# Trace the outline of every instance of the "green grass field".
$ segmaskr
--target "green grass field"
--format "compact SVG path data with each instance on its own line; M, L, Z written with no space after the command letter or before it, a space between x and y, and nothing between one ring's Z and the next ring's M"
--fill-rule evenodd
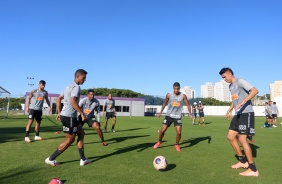
M11 116L7 119L0 119L0 143L1 147L0 154L0 183L32 183L41 184L48 183L53 177L58 177L68 184L101 183L159 183L163 184L168 183L213 183L218 184L222 183L267 184L274 184L281 183L282 177L280 172L282 163L281 159L282 151L280 141L282 137L282 127L267 129L261 128L264 118L256 118L256 134L255 138L256 144L252 146L256 163L260 173L259 178L243 178L238 175L241 170L233 170L229 167L236 162L235 155L226 138L227 131L229 124L224 117L206 117L207 126L192 126L190 117L183 117L182 151L178 152L174 150L175 136L175 131L173 127L168 129L161 147L156 150L152 148L157 139L162 120L155 117L118 117L116 133L108 133L104 135L109 146L103 147L95 131L85 126L84 127L86 133L85 142L85 155L94 162L84 167L79 166L79 155L75 144L56 159L62 164L55 168L45 164L44 161L64 139L60 123L55 121L55 116L44 116L40 135L47 140L28 143L24 142L26 120L27 116ZM152 161L157 155L162 155L167 158L169 165L166 171L160 172L154 169ZM32 128L31 137L34 138L34 128ZM60 131L59 136L54 133Z

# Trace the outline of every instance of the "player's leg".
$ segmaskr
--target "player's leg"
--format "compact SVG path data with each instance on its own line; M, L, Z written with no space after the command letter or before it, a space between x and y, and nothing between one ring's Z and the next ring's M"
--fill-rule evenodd
M26 126L26 130L25 141L29 143L32 141L29 139L29 137L30 129L33 123L34 119L34 110L32 109L30 109L28 117L28 122Z
M36 111L36 113L35 120L36 118L35 132L36 134L34 140L42 140L44 139L39 136L41 122L42 120L42 111Z
M92 162L86 158L84 152L84 139L85 133L81 125L79 124L77 127L77 147L79 152L80 158L80 166L83 166L88 164Z
M193 123L193 125L195 125L196 115L194 112Z
M107 146L107 144L104 139L103 132L102 132L100 127L100 123L99 123L96 121L94 122L90 125L89 126L93 128L95 130L96 130L101 140L103 146Z
M113 116L113 121L111 131L114 132L115 132L116 118L116 117L113 113L112 118Z
M159 139L158 141L154 146L155 149L159 147L161 144L165 133L168 128L172 122L170 122L168 117L166 117L163 122L161 130L159 132Z
M65 139L58 147L52 155L45 160L45 163L48 164L52 166L57 166L58 164L58 163L55 159L69 147L75 140L76 133L77 131L77 125L75 125L72 123L70 122L74 120L74 118L72 119L69 117L61 116L60 118L63 125L63 130L65 134Z
M107 125L109 117L108 118L108 113L106 113L104 125L104 132L107 132Z
M177 151L181 151L179 144L179 143L181 139L182 126L181 122L177 122L176 124L175 122L176 137L176 141L175 148Z
M205 117L203 113L202 118L202 122L204 126L205 124Z

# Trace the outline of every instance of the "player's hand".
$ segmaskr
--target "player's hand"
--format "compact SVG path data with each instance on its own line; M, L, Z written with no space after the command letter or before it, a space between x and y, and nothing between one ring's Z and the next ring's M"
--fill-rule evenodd
M26 111L28 114L30 110L29 106L26 110Z
M157 117L160 118L162 115L162 113L159 113Z
M60 116L60 114L57 114L56 119L57 121L61 121Z
M105 116L105 113L103 111L102 116Z
M231 115L231 114L232 113L228 112L226 114L226 118L229 122Z
M85 115L83 114L81 115L83 123L86 119L87 119Z

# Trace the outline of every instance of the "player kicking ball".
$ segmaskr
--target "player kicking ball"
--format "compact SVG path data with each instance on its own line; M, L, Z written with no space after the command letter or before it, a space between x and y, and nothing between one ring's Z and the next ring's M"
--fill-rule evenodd
M31 142L30 138L29 137L30 129L33 123L34 119L36 119L36 124L35 129L36 135L34 138L34 140L42 140L44 139L39 136L40 129L40 125L42 120L42 110L44 102L45 99L46 101L46 102L49 107L49 112L51 111L50 102L48 97L48 93L45 89L46 82L43 80L42 79L39 83L38 89L32 90L28 98L27 105L27 111L29 114L28 118L29 118L28 122L26 126L26 132L25 141L29 143Z
M254 96L258 94L258 90L248 82L244 79L239 78L235 78L233 71L229 68L223 68L219 73L226 82L230 84L229 88L231 93L232 101L231 105L226 114L227 120L231 120L230 119L233 109L235 109L236 114L233 118L230 125L227 137L239 160L237 164L231 166L233 169L248 168L247 171L239 173L242 176L259 176L259 172L256 167L253 157L251 148L247 140L247 136L255 134L254 116L254 112L251 100ZM238 139L243 148L245 154L247 158L246 159L241 150L236 138L238 134Z
M82 128L85 122L91 127L95 130L96 130L98 134L101 139L102 143L103 146L107 146L107 144L104 140L104 137L102 132L100 128L100 105L99 101L93 96L95 95L94 90L89 89L88 92L87 97L82 99L79 103L79 105L87 119L85 120L87 121L82 121L82 118L80 114L78 118L79 120L80 125L81 123ZM97 115L97 119L96 119L95 115L95 111Z
M81 125L78 123L77 112L81 114L82 120L83 122L87 119L82 111L79 106L80 90L80 86L85 82L87 73L84 69L79 69L75 72L75 76L74 82L67 86L63 92L59 96L56 101L56 105L58 113L57 117L57 121L61 121L63 126L63 130L65 134L66 140L61 143L53 154L45 160L45 163L56 167L59 163L55 159L69 147L75 140L76 135L78 135L77 141L77 145L80 157L80 166L83 166L92 162L85 157L84 152L84 132ZM64 104L62 111L61 107L62 99Z
M181 138L182 124L181 116L184 104L187 106L189 114L193 117L191 113L191 107L188 100L186 95L180 92L180 84L176 81L173 85L173 92L167 94L158 117L159 119L161 116L163 111L167 104L168 104L167 113L165 118L162 124L162 128L159 132L159 140L154 146L155 149L159 147L162 143L162 140L166 131L171 125L173 122L176 132L176 141L175 148L177 151L181 151L179 144Z

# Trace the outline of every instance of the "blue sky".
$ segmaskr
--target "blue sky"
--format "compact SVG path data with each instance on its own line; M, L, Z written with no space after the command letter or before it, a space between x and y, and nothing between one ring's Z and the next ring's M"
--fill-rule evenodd
M1 78L0 85L15 95L25 92L29 90L27 77L34 77L36 86L40 78L47 81L46 89L51 93L58 93L73 80L73 74L76 69L83 68L89 72L88 78L82 88L101 87L130 89L147 94L164 96L168 92L172 90L172 83L178 81L183 86L189 85L196 89L197 96L200 96L200 86L207 81L216 82L220 80L218 73L222 67L229 66L234 70L236 76L246 78L259 89L261 95L269 92L269 84L277 80L282 80L281 72L282 68L282 1L236 0L174 0L108 0L104 1L92 0L50 0L46 1L30 0L12 0L10 1L0 1L0 48Z

